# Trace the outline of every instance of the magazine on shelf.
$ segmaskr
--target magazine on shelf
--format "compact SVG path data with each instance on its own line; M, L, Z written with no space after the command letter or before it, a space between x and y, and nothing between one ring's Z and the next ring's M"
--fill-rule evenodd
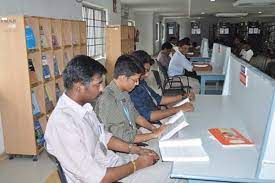
M35 70L33 63L33 60L32 59L28 59L29 74L31 84L34 83L38 82L37 76Z
M34 91L31 92L32 102L32 112L34 116L40 115L41 113L39 105L37 101L37 99Z
M35 49L36 47L36 41L35 36L34 34L31 26L27 25L25 28L25 33L26 41L27 49Z
M43 52L42 54L42 58L41 59L42 63L43 75L44 79L50 79L51 75L50 73L50 69L48 65L47 58L47 57Z

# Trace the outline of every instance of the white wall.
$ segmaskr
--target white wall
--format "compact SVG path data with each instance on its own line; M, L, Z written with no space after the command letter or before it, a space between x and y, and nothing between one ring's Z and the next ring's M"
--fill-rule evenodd
M150 54L152 55L154 51L153 32L153 13L151 12L136 12L135 15L135 19L136 27L139 31L139 42L137 42L137 47L138 51L140 49L147 51Z
M81 19L82 14L81 13L81 3L78 3L74 0L0 0L1 5L0 8L0 16L17 15L29 15L36 16L51 17L56 18L77 19Z

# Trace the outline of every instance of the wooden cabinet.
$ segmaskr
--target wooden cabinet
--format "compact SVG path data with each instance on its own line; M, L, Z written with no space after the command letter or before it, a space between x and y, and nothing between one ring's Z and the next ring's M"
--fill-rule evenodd
M39 144L37 137L35 121L38 121L43 131L45 131L47 120L50 114L57 102L58 98L64 90L62 72L67 62L74 56L80 54L86 54L86 24L82 21L53 19L52 18L19 16L12 16L10 17L0 17L0 24L0 109L2 116L5 149L7 154L12 155L31 155L36 157L43 148L43 144ZM30 49L27 38L31 29L34 43Z
M112 79L113 77L113 72L115 63L118 57L123 54L131 54L134 50L134 38L135 30L133 26L127 26L123 25L119 26L118 25L116 26L107 26L105 29L105 35L106 55L106 67L108 71L106 79L108 84Z

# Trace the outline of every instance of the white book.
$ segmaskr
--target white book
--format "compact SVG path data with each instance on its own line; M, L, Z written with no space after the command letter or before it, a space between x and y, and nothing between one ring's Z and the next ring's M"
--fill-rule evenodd
M207 153L205 151L202 145L202 142L200 138L195 138L193 139L189 139L171 140L159 141L159 146L163 162L164 161L174 161L179 162L177 161L186 162L204 162L209 161L209 157Z
M189 125L190 124L186 122L185 117L183 114L182 116L181 116L174 122L173 123L173 124L168 125L168 126L165 131L160 137L160 141L169 139L171 137L176 133L182 129L183 128Z
M184 104L191 101L189 100L191 99L187 98L183 100L174 105L173 107L177 107Z
M208 66L208 64L194 64L194 66L198 67L203 68Z
M170 117L169 120L164 124L172 124L176 122L180 117L184 115L183 111L180 111Z

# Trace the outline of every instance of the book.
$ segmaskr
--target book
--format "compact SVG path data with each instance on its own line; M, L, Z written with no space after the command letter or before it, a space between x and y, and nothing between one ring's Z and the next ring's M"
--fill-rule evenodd
M192 139L182 139L172 140L160 141L159 143L159 147L162 158L163 161L167 161L194 162L205 162L209 161L209 157L202 145L202 142L200 138L196 138Z
M39 26L40 31L40 35L41 47L44 48L48 48L48 44L46 36L43 29L43 26Z
M57 59L55 55L53 57L54 69L54 73L55 77L56 77L60 76L60 72Z
M35 116L42 114L41 113L39 105L37 101L36 96L34 91L31 92L32 104L32 114Z
M50 71L47 60L47 56L43 53L42 54L41 60L42 62L43 75L44 79L48 80L46 79L50 79L51 76Z
M183 100L174 105L173 107L177 107L182 105L188 102L190 102L190 100L191 99L187 98Z
M178 119L184 115L183 111L180 111L170 117L169 120L164 124L171 124L175 123Z
M54 107L52 100L52 98L51 98L47 89L47 87L44 88L45 92L45 97L46 111L47 113L51 111Z
M56 98L57 102L58 100L62 94L62 92L60 88L58 83L55 84L56 88Z
M35 133L36 143L38 147L43 147L45 142L44 135L41 125L39 121L34 121L34 127Z
M52 42L53 48L57 48L60 47L57 39L57 36L53 34L52 37Z
M245 147L250 146L254 146L254 143L243 135L237 130L234 128L211 128L213 129L208 129L209 133L224 147L240 147L244 146Z
M36 47L36 41L35 36L34 34L31 26L27 25L25 28L25 33L26 41L27 49L35 49Z
M194 64L194 66L202 68L207 67L208 67L208 64Z
M173 136L175 134L183 128L189 125L189 123L187 123L184 115L181 115L176 121L169 125L168 126L164 132L162 134L159 139L160 139L160 141L166 140Z
M28 59L28 61L29 75L31 84L38 82L37 76L35 72L35 69L33 64L33 60L32 59Z

